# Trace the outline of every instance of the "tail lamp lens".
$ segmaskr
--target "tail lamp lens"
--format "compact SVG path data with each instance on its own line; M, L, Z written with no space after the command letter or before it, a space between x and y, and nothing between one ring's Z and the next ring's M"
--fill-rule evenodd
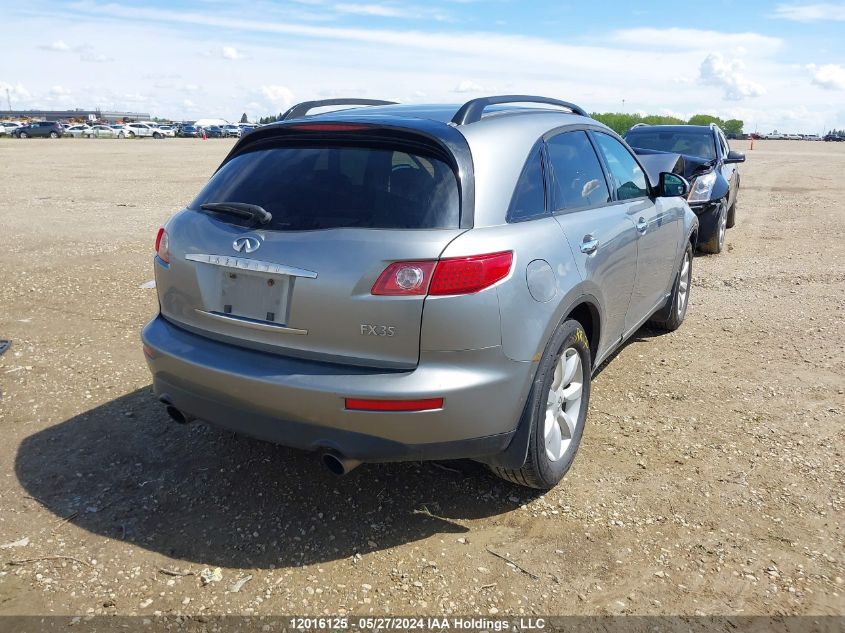
M512 267L513 255L512 251L507 251L467 257L448 258L437 261L416 261L396 262L388 266L379 277L371 291L373 295L409 296L414 295L457 295L474 293L484 289L507 277Z
M155 249L159 258L166 263L170 264L169 243L169 238L164 228L159 228L155 243Z
M503 279L509 274L513 260L513 253L509 251L468 257L443 259L437 264L429 290L429 295L449 295L474 293L484 289Z
M436 262L432 261L408 262L397 262L389 265L378 278L371 291L373 295L386 295L390 296L405 295L426 295Z

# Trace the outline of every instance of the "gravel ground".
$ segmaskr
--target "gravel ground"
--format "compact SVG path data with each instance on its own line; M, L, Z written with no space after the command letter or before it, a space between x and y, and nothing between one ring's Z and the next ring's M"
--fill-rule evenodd
M155 291L139 287L152 277L152 248L156 227L193 195L232 145L231 141L0 140L1 336L15 341L0 362L0 614L307 614L824 614L845 615L845 552L843 547L845 367L845 224L843 216L845 145L777 141L757 142L744 167L737 226L729 232L725 254L695 259L691 306L683 328L667 336L643 329L595 379L588 424L579 456L562 485L542 496L501 482L473 463L365 465L341 480L325 472L315 457L200 425L174 426L153 396L137 333L156 308Z

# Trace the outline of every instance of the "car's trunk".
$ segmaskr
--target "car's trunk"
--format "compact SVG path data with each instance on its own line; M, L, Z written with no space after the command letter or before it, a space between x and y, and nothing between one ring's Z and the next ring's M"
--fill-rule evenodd
M435 260L460 232L460 190L453 169L428 150L392 144L301 142L268 146L236 156L225 163L188 209L174 217L167 225L170 248L170 265L157 264L157 284L163 316L195 332L237 344L279 353L350 364L404 368L417 365L424 295L374 296L370 290L387 265L402 260ZM266 224L202 208L211 203L259 205L273 216Z
M225 224L203 214L189 211L168 226L172 249L170 267L157 266L157 282L162 314L171 321L211 337L272 352L352 364L389 367L413 367L418 362L420 330L424 296L395 297L371 295L371 288L382 271L393 261L436 259L462 229L417 231L344 228L290 233L244 229ZM233 242L244 235L262 241L259 249L249 254L234 251Z

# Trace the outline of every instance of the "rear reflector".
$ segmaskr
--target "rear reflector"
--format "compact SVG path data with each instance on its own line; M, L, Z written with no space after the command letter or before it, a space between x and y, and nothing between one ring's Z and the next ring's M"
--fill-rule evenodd
M329 124L331 123L319 124L315 123L313 124L301 124L289 126L292 129L310 131L322 131L326 132L349 131L358 131L366 129L368 126L352 124Z
M474 293L490 286L504 278L509 274L512 264L514 254L510 251L467 257L441 259L437 265L429 289L429 295L450 295Z
M345 398L345 406L346 410L408 412L443 409L444 398L437 398L410 400L379 400L365 399Z
M148 358L153 359L155 358L155 353L153 349L148 345L143 343L142 348L143 352Z

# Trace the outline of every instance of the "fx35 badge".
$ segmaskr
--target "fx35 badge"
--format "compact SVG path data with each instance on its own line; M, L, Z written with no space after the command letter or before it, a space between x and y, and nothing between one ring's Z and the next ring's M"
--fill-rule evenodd
M360 324L360 334L366 336L370 336L393 337L395 334L395 326L380 325Z

